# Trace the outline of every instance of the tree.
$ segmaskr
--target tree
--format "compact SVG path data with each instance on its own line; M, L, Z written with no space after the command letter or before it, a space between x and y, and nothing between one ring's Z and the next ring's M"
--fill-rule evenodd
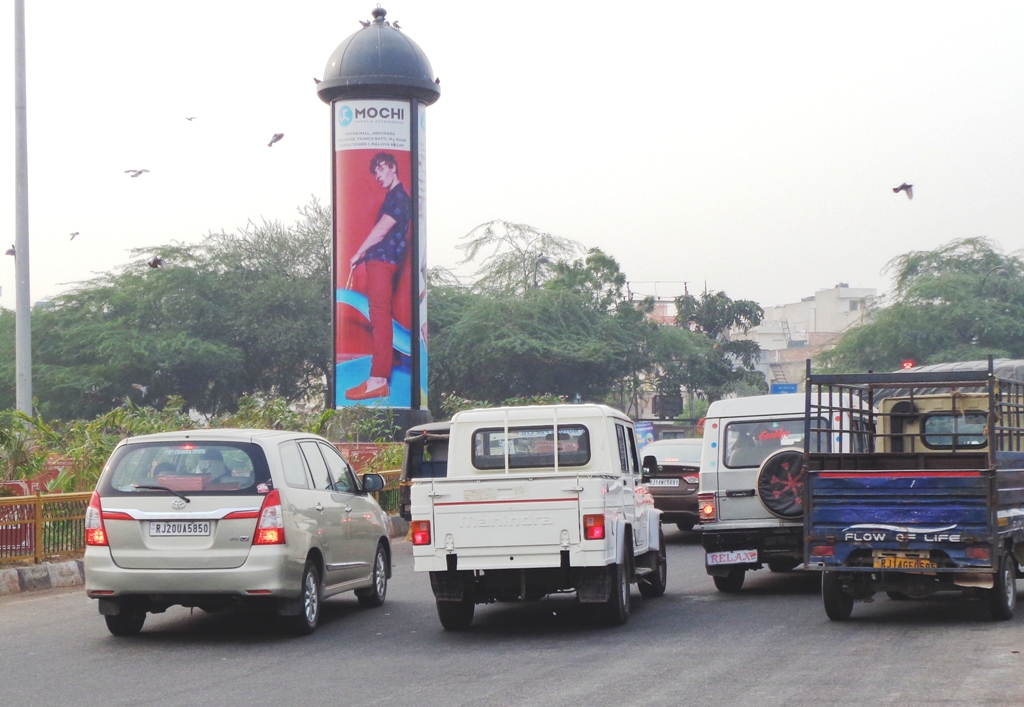
M134 253L136 259L116 271L99 276L33 309L34 388L40 411L49 417L93 417L129 401L159 404L174 394L182 397L188 405L206 414L235 410L242 395L277 396L292 401L325 395L324 382L331 369L330 209L315 201L300 210L300 219L290 228L275 222L250 223L235 234L210 234L200 245L173 244L156 249L165 264L161 269L146 266L152 251ZM13 368L0 365L0 401L14 388ZM7 317L0 316L0 350L7 345Z
M1024 353L1024 262L1019 255L1002 253L996 243L984 238L956 239L932 251L914 251L895 257L885 268L893 276L894 288L891 300L887 305L871 313L865 323L849 331L835 348L818 357L817 364L836 371L897 370L905 359L920 364L984 359L989 354L999 357L1022 358Z
M546 279L544 266L575 256L583 249L574 241L547 233L528 225L499 220L494 220L477 226L462 238L469 241L456 247L464 252L462 263L471 263L482 256L473 287L478 291L500 292L520 294L537 287Z
M679 369L678 378L691 394L690 408L693 407L693 394L699 394L710 402L719 399L742 385L751 385L762 391L766 388L763 376L753 368L761 348L753 341L727 339L728 333L733 328L747 329L761 323L763 316L763 309L751 300L732 300L723 292L705 292L699 297L687 294L676 299L677 313L676 325L688 331L701 335L705 349L689 356Z

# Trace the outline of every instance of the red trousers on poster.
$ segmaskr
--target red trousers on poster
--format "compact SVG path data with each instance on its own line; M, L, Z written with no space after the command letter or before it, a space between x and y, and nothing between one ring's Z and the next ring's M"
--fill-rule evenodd
M370 377L390 378L392 369L393 353L393 309L394 281L398 265L375 261L369 261L365 263L366 273L366 295L368 299L370 324L372 329L372 357Z

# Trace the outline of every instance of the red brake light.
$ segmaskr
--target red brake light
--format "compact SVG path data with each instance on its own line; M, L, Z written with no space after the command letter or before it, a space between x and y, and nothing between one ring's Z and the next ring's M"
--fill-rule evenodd
M430 521L424 520L419 520L411 522L411 528L413 545L429 545L431 542L431 526Z
M714 492L705 494L698 494L698 502L699 518L701 522L715 522L717 519L716 505Z
M991 558L991 548L987 546L971 546L966 548L965 554L967 558L986 560Z
M689 484L699 484L699 477L696 475L688 475L683 477L684 481Z
M108 542L103 522L103 518L99 494L95 490L91 497L90 502L85 515L85 537L87 546L108 546Z
M264 498L253 544L257 545L284 544L285 540L283 517L279 491L275 488Z
M697 424L697 430L699 437L703 437L705 428L706 418L700 418Z
M819 557L830 556L834 556L834 546L830 545L812 545L810 548L810 555Z
M589 540L597 540L605 538L605 519L604 514L589 514L583 516L583 522L585 534L585 538Z

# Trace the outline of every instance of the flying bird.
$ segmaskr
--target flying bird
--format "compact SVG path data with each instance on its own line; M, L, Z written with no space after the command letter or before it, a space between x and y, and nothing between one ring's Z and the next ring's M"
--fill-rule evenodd
M147 169L143 169L139 170L129 169L124 172L130 174L132 178L136 178L140 176L140 175L144 173L148 173L150 171Z
M151 268L161 268L165 265L165 260L159 256L155 256L148 261L147 260L147 265Z
M913 185L903 182L899 187L893 188L893 193L898 193L901 191L905 191L907 198L913 200L913 193L912 189Z
M275 133L272 137L269 143L268 142L268 147L272 147L273 144L280 141L284 137L284 133Z
M79 236L79 232L72 232L70 235L70 240L74 240L74 239L78 234Z
M194 116L192 117L186 117L186 120L191 122L192 121L193 121L198 117Z
M359 20L360 24L364 27L369 27L371 24L371 22L363 20Z
M313 79L316 85L321 83L321 80L315 77Z
M132 387L140 391L142 394L141 398L144 399L148 391L148 386L141 385L133 382Z

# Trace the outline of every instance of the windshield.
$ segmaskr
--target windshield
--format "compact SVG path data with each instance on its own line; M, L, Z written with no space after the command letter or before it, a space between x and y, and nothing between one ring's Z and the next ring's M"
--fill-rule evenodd
M119 448L111 458L101 483L101 494L106 495L165 494L166 490L142 487L158 487L190 495L244 495L268 492L271 487L270 472L262 449L257 445L248 443L183 441L125 445Z

